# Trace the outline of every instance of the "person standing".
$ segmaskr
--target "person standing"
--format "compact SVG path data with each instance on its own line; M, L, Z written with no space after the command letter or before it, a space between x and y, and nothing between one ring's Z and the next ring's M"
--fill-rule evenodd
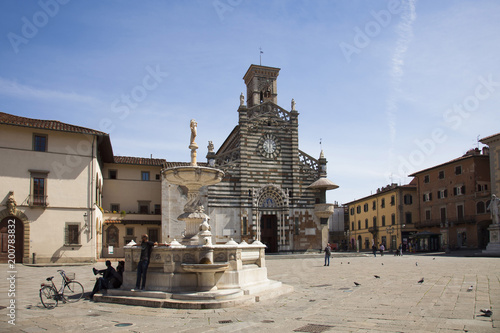
M377 249L374 243L372 246L372 251L375 258L376 256Z
M325 254L325 262L324 266L329 266L330 262L331 251L331 247L329 243L328 242L324 250Z
M142 241L140 245L141 249L140 260L137 267L137 275L136 286L135 290L145 290L147 271L149 265L151 253L154 245L159 245L155 242L149 241L147 234L142 234Z
M380 253L382 257L384 254L385 247L383 243L380 245Z

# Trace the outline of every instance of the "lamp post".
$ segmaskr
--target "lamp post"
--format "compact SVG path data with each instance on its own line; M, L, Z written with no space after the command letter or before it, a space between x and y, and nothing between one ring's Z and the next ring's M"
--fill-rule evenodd
M350 244L349 237L350 232L349 230L345 230L344 233L345 238L347 246L348 251L349 249Z
M392 233L394 233L394 227L390 226L392 227L387 227L386 229L387 235L388 233L391 240L391 250L394 250L394 245L392 239Z

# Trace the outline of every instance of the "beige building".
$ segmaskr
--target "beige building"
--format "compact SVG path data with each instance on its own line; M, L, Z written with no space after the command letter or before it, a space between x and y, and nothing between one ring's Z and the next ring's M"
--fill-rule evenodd
M410 184L401 186L393 184L377 189L375 194L347 203L349 211L350 231L350 248L361 250L371 250L374 244L378 249L382 243L387 250L396 250L401 243L405 249L408 244L411 236L417 232L413 222L418 220L418 202L416 185L412 182Z
M0 224L1 242L0 262L6 262L13 257L8 241L8 225L15 225L15 261L25 263L38 262L83 262L94 261L98 254L98 227L103 222L102 205L103 178L101 173L102 163L114 161L109 136L105 133L56 121L33 119L0 113L0 199Z
M104 212L104 224L102 230L102 257L124 257L123 246L131 241L140 242L141 234L148 234L151 241L162 242L161 231L161 171L166 162L164 159L114 156L114 163L105 163L103 171L104 185L103 204Z

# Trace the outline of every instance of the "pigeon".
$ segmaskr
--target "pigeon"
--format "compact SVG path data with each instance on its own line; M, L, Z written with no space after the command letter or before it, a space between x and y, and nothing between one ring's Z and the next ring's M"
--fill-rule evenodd
M432 259L435 260L435 258Z
M481 309L480 311L482 312L484 316L489 317L492 315L492 311L489 309Z
M417 282L421 284L424 282L424 278L422 278L422 279Z
M467 291L469 292L473 291L473 286L471 285L468 289Z
M362 285L359 283L355 282L353 283L357 286Z
M418 262L414 263L417 265L415 266L418 266Z
M384 263L381 263L381 265L384 265Z
M380 276L376 275L373 276L378 279L380 278Z
M350 264L350 262L346 263L349 264Z

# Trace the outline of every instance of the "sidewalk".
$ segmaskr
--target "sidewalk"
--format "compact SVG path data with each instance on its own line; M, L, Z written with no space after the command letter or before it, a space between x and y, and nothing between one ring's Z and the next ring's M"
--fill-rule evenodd
M500 332L500 258L471 258L462 256L439 254L415 254L398 257L392 255L376 256L363 254L349 257L341 257L334 254L329 267L323 266L323 254L289 258L285 256L266 256L269 278L294 286L294 292L272 300L262 301L251 306L213 310L183 310L148 308L93 302L83 300L73 304L61 304L53 310L43 309L38 296L39 285L48 276L56 276L55 281L61 283L55 267L32 267L16 265L16 326L7 324L8 304L8 265L0 265L0 331L25 332L59 331L70 332L118 330L122 332L252 332L263 330L280 332ZM92 289L95 277L92 273L92 265L63 267L67 272L76 272L76 279L84 285L86 292ZM493 308L492 317L484 317L479 310L484 308ZM104 269L104 263L99 262L94 267ZM353 282L361 283L357 288ZM417 283L423 277L424 283Z

